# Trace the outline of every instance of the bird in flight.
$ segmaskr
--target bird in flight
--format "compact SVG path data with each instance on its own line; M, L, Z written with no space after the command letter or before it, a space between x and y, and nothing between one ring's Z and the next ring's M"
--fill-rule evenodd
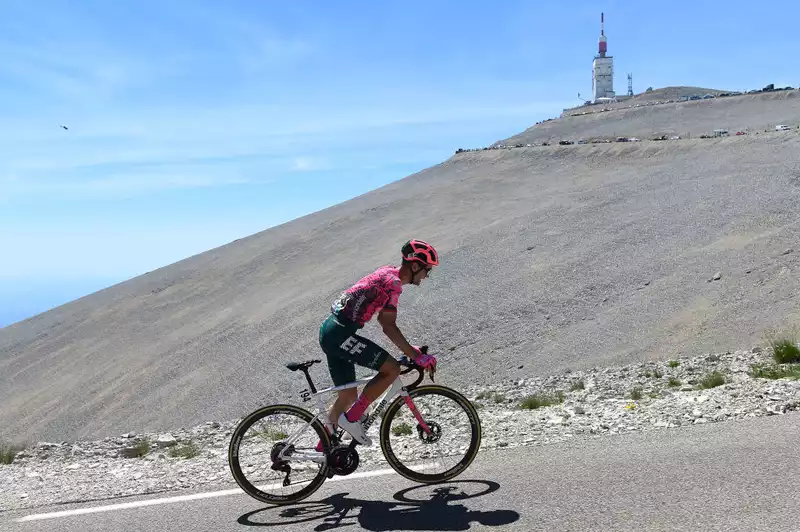
M61 125L59 126L65 130L68 130L68 127L65 125Z

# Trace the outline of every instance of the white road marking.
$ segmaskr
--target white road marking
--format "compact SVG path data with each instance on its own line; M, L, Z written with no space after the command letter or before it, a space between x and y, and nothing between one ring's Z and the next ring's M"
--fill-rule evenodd
M50 519L85 514L94 513L172 503L239 494L246 494L239 488L224 490L165 498L114 504L102 506L39 514L33 514L17 519L16 522L21 522ZM337 476L331 479L327 479L326 483L352 479L395 474L393 468L380 470L355 473L341 477ZM269 487L280 487L280 484L274 484Z

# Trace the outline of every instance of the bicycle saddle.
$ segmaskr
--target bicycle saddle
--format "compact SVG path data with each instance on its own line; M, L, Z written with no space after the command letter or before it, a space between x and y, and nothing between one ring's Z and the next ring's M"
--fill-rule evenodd
M292 371L296 371L302 368L308 368L314 364L322 361L318 359L314 359L303 362L291 362L286 364L287 368Z

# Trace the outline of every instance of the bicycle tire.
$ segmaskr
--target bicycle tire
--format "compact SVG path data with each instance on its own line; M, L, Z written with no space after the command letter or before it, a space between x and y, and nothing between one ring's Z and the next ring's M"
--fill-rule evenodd
M242 490L253 498L262 502L279 505L283 505L301 501L315 492L326 479L329 467L327 461L309 484L296 493L284 496L270 494L261 490L248 480L243 471L239 462L239 446L244 435L251 426L268 415L273 414L284 414L295 415L305 422L309 422L315 417L312 413L302 408L287 404L275 404L258 409L242 419L233 432L230 440L228 452L228 459L231 472L235 480ZM327 455L331 447L330 437L321 422L317 419L310 425L322 441L324 453Z
M405 403L402 396L396 398L387 409L380 427L380 443L383 454L390 466L400 475L410 480L425 484L443 482L451 479L462 473L471 464L478 452L482 436L482 429L478 412L469 400L462 394L450 388L439 385L423 385L410 390L409 394L412 400L416 397L427 395L442 395L455 401L464 411L468 416L471 428L471 440L467 451L463 459L455 466L443 473L435 474L426 474L415 471L405 466L394 454L389 443L391 422L399 410Z

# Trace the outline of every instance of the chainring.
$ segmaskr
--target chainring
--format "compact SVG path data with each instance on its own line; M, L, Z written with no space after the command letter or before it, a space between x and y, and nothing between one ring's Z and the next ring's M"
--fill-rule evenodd
M336 475L344 476L352 473L357 469L360 460L358 452L353 448L348 445L341 444L333 448L329 454L328 463L329 467L333 470Z

